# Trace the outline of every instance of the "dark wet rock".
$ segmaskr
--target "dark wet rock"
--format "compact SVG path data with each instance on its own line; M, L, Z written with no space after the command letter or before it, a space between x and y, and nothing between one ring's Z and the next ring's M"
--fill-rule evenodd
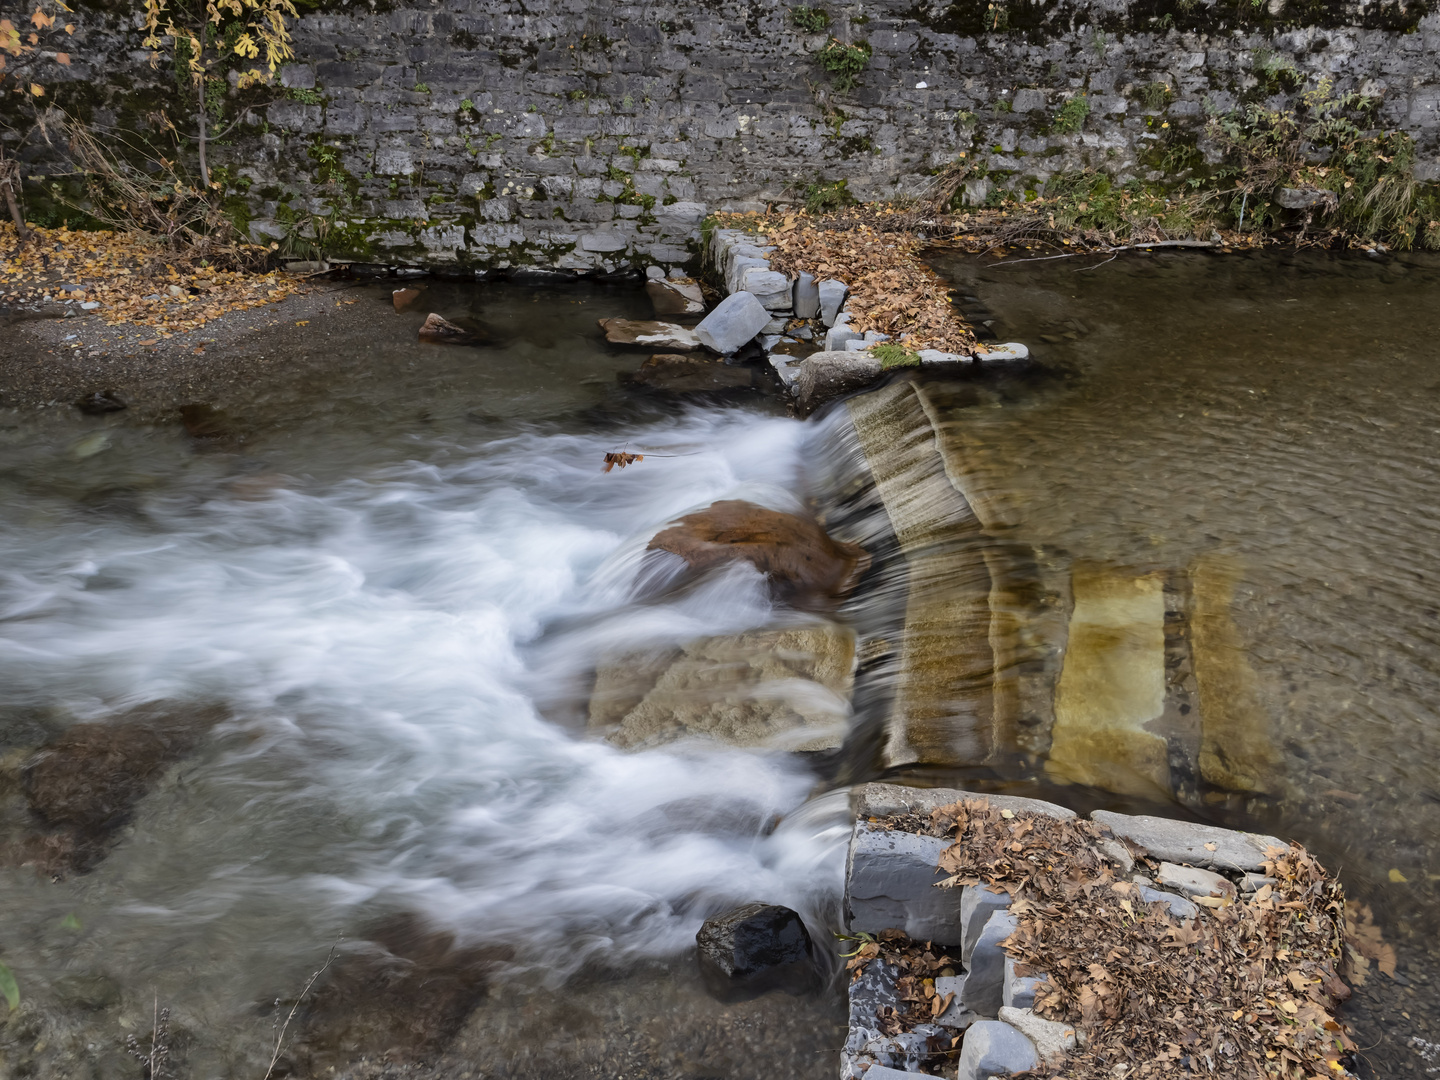
M646 291L651 300L657 315L690 315L703 313L705 309L704 299L699 284L690 279L661 279L646 281Z
M700 340L693 331L672 323L652 320L636 320L620 318L606 318L597 321L605 333L607 341L613 344L629 345L647 348L692 351L700 347Z
M701 393L750 388L752 384L751 370L745 366L727 365L723 361L705 356L689 356L677 354L656 354L647 359L637 372L621 374L620 379L625 384L667 393Z
M72 725L39 749L23 768L23 788L30 810L44 828L26 840L27 861L51 873L87 871L103 858L115 833L129 820L137 803L171 765L193 752L211 728L229 715L222 707L155 704L134 709L115 720Z
M113 978L102 974L75 974L62 977L55 982L53 987L56 998L66 1005L89 1011L99 1011L121 1004L122 995L120 986Z
M462 345L473 345L483 343L483 338L478 332L445 319L436 313L429 313L418 332L419 340L435 343Z
M839 599L851 592L869 565L869 556L859 545L835 541L812 519L769 509L742 500L721 500L706 509L683 517L651 539L647 550L666 551L683 558L693 570L704 571L739 560L748 561L769 578L773 591L788 599L823 598Z
M795 387L798 405L802 413L809 413L833 400L871 385L881 378L884 372L880 360L867 351L848 351L843 350L824 350L812 353L800 365Z
M512 954L501 946L460 946L452 934L429 926L412 914L399 914L373 927L358 946L348 946L323 977L304 1009L301 1035L290 1057L302 1075L321 1075L363 1056L404 1063L435 1055L452 1039L486 992L492 972ZM282 1002L281 1008L288 1012L291 1003Z
M207 403L191 403L180 406L181 418L187 433L194 438L204 440L233 440L239 438L231 419L222 411Z
M698 960L708 989L723 996L750 996L773 989L802 991L813 983L815 976L809 935L799 915L787 907L756 902L706 920L697 934Z
M420 300L422 293L420 289L409 287L397 289L392 292L392 301L395 312L402 312L411 308Z
M96 391L81 398L75 402L75 406L83 413L87 415L102 415L126 409L128 404L119 394L112 390L105 389Z

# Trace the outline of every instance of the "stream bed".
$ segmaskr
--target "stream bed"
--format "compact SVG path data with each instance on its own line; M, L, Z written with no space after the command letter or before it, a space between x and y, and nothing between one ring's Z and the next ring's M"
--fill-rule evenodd
M833 458L846 407L802 425L761 390L678 401L620 385L646 354L605 346L594 319L650 315L638 289L428 283L422 307L393 313L389 285L356 286L354 317L306 352L175 414L132 409L97 417L62 408L0 414L0 960L15 974L22 1004L0 1024L0 1078L137 1077L160 1009L168 1009L168 1075L177 1079L281 1076L833 1078L845 1028L841 990L723 1003L706 994L694 969L693 936L705 916L757 898L800 910L832 968L849 824L844 782L890 775L1042 793L1084 809L1164 806L1090 761L1083 783L1043 723L1002 763L903 769L874 751L875 713L895 695L873 649L892 550L847 604L826 613L786 606L742 563L678 589L657 588L643 549L665 523L722 498L821 515L830 529L881 554L874 510L843 509ZM1133 256L1083 270L1072 260L1002 265L944 255L937 264L1000 339L1032 342L1035 369L920 381L936 423L964 444L964 485L1004 511L995 543L1027 577L1012 613L1033 683L1061 680L1066 642L1052 633L1068 582L1109 575L1219 584L1220 649L1244 662L1243 693L1264 735L1254 790L1177 786L1165 811L1295 837L1317 850L1398 948L1400 981L1372 976L1350 1007L1370 1076L1425 1075L1427 1046L1440 1041L1436 902L1440 727L1430 702L1440 671L1440 587L1429 561L1435 535L1440 265L1427 260L1266 256ZM770 712L727 717L726 739L633 725L620 743L597 722L597 686L632 657L760 632L848 638L855 681L785 676L769 688L805 718L805 740L753 736ZM128 731L154 740L143 787L107 789L88 818L65 770L35 771L37 747L126 760ZM484 327L490 346L422 346L414 335L427 310ZM720 655L700 672L754 704L744 665ZM603 455L619 450L645 459L604 473ZM619 687L617 716L643 712Z

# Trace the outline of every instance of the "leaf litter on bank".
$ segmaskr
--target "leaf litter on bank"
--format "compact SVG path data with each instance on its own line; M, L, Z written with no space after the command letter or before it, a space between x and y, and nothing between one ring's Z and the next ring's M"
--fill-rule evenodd
M106 231L76 231L30 226L31 242L21 246L12 223L0 224L0 289L12 303L40 302L47 293L58 300L71 299L99 302L94 312L109 326L126 324L153 327L168 335L194 330L227 313L274 304L301 290L297 282L282 273L227 270L157 256L155 245L141 235ZM61 292L61 285L75 286L75 292Z
M1340 971L1355 979L1354 958L1394 971L1394 948L1384 945L1365 908L1347 907L1340 885L1300 846L1267 851L1264 872L1276 881L1252 894L1211 901L1193 918L1177 918L1164 903L1145 903L1136 884L1116 876L1118 868L1098 845L1109 833L1100 823L997 809L982 798L873 824L954 839L939 859L940 887L979 886L1009 893L1019 927L1003 944L1020 974L1045 973L1034 1002L1037 1014L1075 1026L1085 1038L1063 1069L1066 1078L1160 1077L1190 1074L1235 1078L1272 1077L1294 1080L1342 1075L1354 1045L1333 1012L1351 994ZM898 963L908 972L931 950L896 933L862 946L849 963L856 976L877 955ZM1152 874L1157 865L1142 849L1132 848L1138 870ZM927 1018L921 1009L904 1017L911 1026Z

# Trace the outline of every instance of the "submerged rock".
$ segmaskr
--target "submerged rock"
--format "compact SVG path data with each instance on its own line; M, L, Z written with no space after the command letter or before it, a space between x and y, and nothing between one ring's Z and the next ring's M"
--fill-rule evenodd
M853 631L837 625L825 624L697 639L678 647L617 653L598 666L589 708L590 727L605 730L610 741L625 748L649 747L684 737L700 737L740 746L773 746L801 752L835 748L843 742L854 670L855 642Z
M107 389L96 391L81 398L75 402L75 406L83 413L87 415L100 415L123 410L128 407L124 399L116 392L112 390Z
M402 312L414 306L422 296L421 290L411 287L407 287L392 291L392 302L395 312Z
M432 929L410 914L399 914L369 930L367 940L340 956L326 973L305 1009L301 1035L289 1057L293 1072L297 1061L305 1063L304 1075L317 1075L343 1066L362 1056L373 1056L395 1061L412 1061L436 1054L454 1037L487 990L494 967L511 957L511 950L498 946L459 946L453 934Z
M656 354L647 359L638 371L620 375L621 382L667 393L697 393L749 388L752 384L752 370L742 365L728 365L719 360L704 356L688 356L676 354Z
M229 416L208 403L188 403L180 407L181 419L187 433L194 438L204 440L235 440L239 437Z
M219 706L189 707L156 704L135 709L114 721L75 724L41 747L23 769L23 786L30 810L48 830L32 839L43 869L53 873L65 870L84 872L104 858L113 835L130 819L135 806L169 767L195 750L208 731L229 714Z
M769 509L743 500L721 500L706 509L682 517L652 539L646 550L666 551L683 558L693 570L704 571L739 560L747 561L767 576L775 593L792 600L843 598L851 592L871 562L869 556L860 545L835 541L812 519Z
M675 324L652 320L635 320L620 318L598 319L600 327L605 331L607 341L613 344L629 345L657 349L672 349L686 351L698 349L701 343L695 332Z
M657 315L686 315L702 313L705 309L704 299L699 284L689 278L673 278L647 280L646 291L651 300Z
M761 903L751 903L705 921L697 935L697 956L706 985L720 997L749 996L775 989L802 991L814 983L815 973L811 958L811 939L798 913L786 907Z

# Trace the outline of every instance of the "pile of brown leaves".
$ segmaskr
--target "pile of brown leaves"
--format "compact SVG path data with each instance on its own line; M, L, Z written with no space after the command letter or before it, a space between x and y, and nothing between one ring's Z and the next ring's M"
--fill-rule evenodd
M945 886L984 885L1010 893L1019 928L1004 945L1022 972L1046 972L1036 999L1036 1013L1077 1026L1087 1041L1067 1062L1066 1078L1112 1078L1122 1063L1127 1077L1162 1077L1194 1072L1229 1078L1338 1076L1344 1056L1355 1048L1331 1011L1351 993L1339 976L1345 925L1345 903L1341 889L1309 854L1299 847L1267 851L1266 874L1277 881L1248 896L1203 899L1198 918L1176 919L1163 903L1144 903L1135 884L1121 879L1096 844L1108 834L1098 823L995 809L984 800L967 800L934 811L927 831L956 840L939 860ZM1357 947L1393 967L1376 930ZM1139 870L1151 865L1143 852L1136 852Z
M756 232L777 249L768 255L772 268L792 276L803 270L821 279L835 278L847 283L850 297L845 308L854 315L850 325L858 331L873 330L889 334L912 350L932 348L959 353L973 353L977 347L974 336L951 302L947 284L918 257L924 241L910 232L892 231L851 215L816 218L801 211L782 215L724 217L724 225Z
M31 227L31 242L21 247L12 223L0 224L0 289L12 304L40 301L46 293L61 300L78 295L58 292L61 285L77 286L86 301L98 301L101 306L94 312L109 325L131 324L156 327L163 337L195 329L229 312L276 303L298 290L299 281L277 272L255 273L156 260L155 244L141 234L103 231L91 232Z

